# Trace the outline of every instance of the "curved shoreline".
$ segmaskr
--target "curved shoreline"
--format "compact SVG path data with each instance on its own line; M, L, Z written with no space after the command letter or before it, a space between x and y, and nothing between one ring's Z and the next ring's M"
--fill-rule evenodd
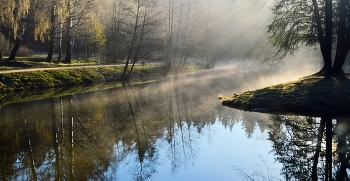
M230 97L221 97L222 103L225 106L247 111L281 114L306 115L307 116L336 116L350 113L350 75L341 75L332 77L316 76L308 76L297 80L260 89L253 91L247 91L239 95L237 93Z

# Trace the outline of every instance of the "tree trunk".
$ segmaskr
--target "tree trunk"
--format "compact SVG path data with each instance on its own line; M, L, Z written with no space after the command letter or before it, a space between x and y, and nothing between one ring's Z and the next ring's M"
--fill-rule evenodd
M328 4L329 0L325 0L326 2L326 38L322 29L321 16L320 18L319 8L317 2L317 0L312 0L314 9L314 12L318 37L318 42L319 40L320 47L324 62L324 65L322 69L317 73L315 74L324 74L324 73L328 74L331 72L332 68L332 61L331 50L332 46L331 44L332 36L332 31L328 31L332 29L332 21L331 23L332 17L331 11L329 14L329 7L331 8L332 6Z
M325 49L326 47L324 54L325 70L324 70L326 75L332 74L332 34L333 33L332 30L333 25L332 24L332 0L326 0L325 8L326 30L326 34L325 41L326 44Z
M72 46L72 41L71 28L72 24L71 9L71 1L69 1L67 7L69 15L69 17L67 19L67 40L66 51L66 55L64 61L64 63L71 63Z
M66 55L64 61L64 63L71 63L72 46L71 36L69 35L68 35L67 40L66 51Z
M138 0L137 3L137 10L136 14L134 27L133 32L131 45L130 45L127 58L126 64L125 64L121 78L122 80L126 80L130 78L131 77L127 76L127 70L129 65L132 52L134 48L134 44L136 43L136 36L138 25L140 9L140 0Z
M27 14L22 18L22 22L21 31L18 37L17 37L15 46L14 46L8 59L9 60L15 60L16 55L21 45L22 40L24 35L26 26Z
M131 68L127 77L130 77L133 70L135 64L138 60L139 58L139 54L141 50L143 42L144 30L146 23L147 12L147 8L146 7L144 11L143 22L141 30L140 41L140 42L138 46L137 47L137 48Z
M62 52L62 40L63 34L62 30L63 26L62 22L60 22L60 33L59 37L58 50L58 54L57 63L60 63L61 62Z
M3 58L2 53L0 50L0 59L2 59Z
M339 2L338 8L339 14L338 24L337 27L338 27L337 34L337 42L336 53L334 62L333 67L333 72L335 73L339 73L343 72L342 69L343 64L344 64L347 53L345 55L345 49L344 49L346 45L345 39L346 33L345 35L346 19L344 9L346 12L346 5L343 0L342 0L340 1Z
M55 30L56 32L55 23L56 18L55 11L55 1L52 1L51 8L51 30L50 37L49 50L48 55L46 61L48 62L52 62L52 58L54 53L55 45Z
M17 38L16 40L16 44L14 46L8 59L8 60L13 61L11 60L15 60L16 55L21 45L22 39L23 38Z
M51 38L50 42L48 55L46 61L47 62L52 62L52 58L54 53L55 45L53 38L52 40Z

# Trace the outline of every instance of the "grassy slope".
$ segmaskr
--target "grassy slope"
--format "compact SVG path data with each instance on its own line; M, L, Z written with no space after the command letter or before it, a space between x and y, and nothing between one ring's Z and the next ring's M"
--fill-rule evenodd
M316 116L323 116L345 114L350 112L350 76L346 75L347 76L339 76L330 78L326 78L322 76L308 76L292 82L276 85L253 91L249 91L245 92L240 95L235 95L231 97L220 97L223 105L248 111L266 112L270 113L289 114Z
M0 93L7 92L20 91L32 89L42 88L46 88L61 87L69 85L76 85L89 84L111 80L117 80L120 78L123 67L121 66L116 66L114 67L107 67L85 68L68 69L50 70L34 71L30 72L26 72L4 73L0 74ZM157 66L150 65L144 66L139 65L134 67L133 75L134 79L145 78L151 76L162 76L162 71L161 67Z
M33 100L38 100L48 98L93 91L112 88L121 87L121 83L117 82L120 78L122 72L123 66L113 66L111 67L96 67L68 69L47 70L24 72L0 73L0 105L15 103ZM153 64L147 64L145 65L135 65L132 75L132 84L141 84L147 82L157 81L167 73L162 66L160 66ZM65 65L58 65L51 63L14 61L8 69L38 68L53 67L59 67ZM199 66L195 65L187 65L183 71L188 72L198 71ZM76 63L69 66L78 66L82 64ZM8 62L0 62L0 65L6 63ZM65 88L69 85L69 89ZM85 65L92 65L90 64L83 64Z

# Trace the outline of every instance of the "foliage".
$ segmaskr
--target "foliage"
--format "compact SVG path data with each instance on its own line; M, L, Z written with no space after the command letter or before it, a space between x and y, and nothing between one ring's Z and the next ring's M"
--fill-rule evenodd
M273 45L277 47L276 55L279 55L278 59L281 59L289 53L293 54L297 50L304 46L316 46L318 42L317 36L316 25L314 18L313 10L311 1L275 1L274 5L271 9L275 15L271 24L268 25L268 31L269 35L268 39Z
M104 33L104 27L99 20L94 14L90 14L89 18L86 23L84 23L85 28L82 31L82 39L85 39L85 41L83 41L85 45L89 50L89 52L95 52L99 54L101 54L104 52L106 41L106 36Z
M1 25L10 29L10 33L9 34L13 35L13 38L16 38L18 33L17 31L18 31L22 17L27 14L30 8L30 0L22 0L12 1L4 0L0 0L0 10L1 8L0 21Z

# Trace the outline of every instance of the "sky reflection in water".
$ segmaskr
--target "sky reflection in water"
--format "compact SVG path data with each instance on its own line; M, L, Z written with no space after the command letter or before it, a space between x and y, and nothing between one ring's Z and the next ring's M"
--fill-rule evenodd
M273 155L268 153L271 151L271 143L266 140L267 134L257 129L254 132L252 137L248 139L243 127L239 123L234 125L231 130L224 127L218 120L215 124L206 126L204 131L200 134L194 136L193 144L194 150L188 150L191 148L183 148L180 143L175 151L171 152L171 146L163 138L156 143L162 149L159 150L159 165L157 165L157 171L150 180L182 180L241 180L240 174L235 169L235 167L243 169L248 173L270 170L272 174L279 177L280 164L274 162ZM128 180L132 180L129 168L133 163L135 155L125 160L121 165L125 165L125 167L120 167L115 175L111 169L108 174L117 176L116 180ZM173 156L175 156L175 163L172 163ZM180 135L174 139L182 139ZM176 163L176 168L171 167ZM264 168L266 163L269 168Z

